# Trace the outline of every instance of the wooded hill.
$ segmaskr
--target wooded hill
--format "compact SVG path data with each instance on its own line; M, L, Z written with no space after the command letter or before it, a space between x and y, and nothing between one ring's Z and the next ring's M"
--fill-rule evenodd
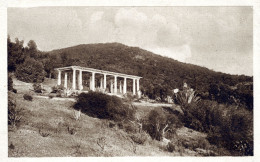
M52 51L48 53L57 56L58 64L55 66L65 66L76 65L111 71L141 76L141 90L151 98L159 97L164 98L167 94L169 95L174 88L182 88L184 81L191 87L195 89L199 94L205 98L212 97L209 95L222 95L215 91L220 91L224 89L233 90L238 89L238 85L243 85L244 92L249 93L252 89L253 77L250 77L242 75L231 75L210 70L206 68L190 64L180 62L173 59L161 56L137 47L131 47L118 43L108 43L104 44L86 44ZM224 100L225 96L221 96ZM245 88L246 84L248 88ZM232 93L231 91L226 93ZM216 98L217 96L212 96Z

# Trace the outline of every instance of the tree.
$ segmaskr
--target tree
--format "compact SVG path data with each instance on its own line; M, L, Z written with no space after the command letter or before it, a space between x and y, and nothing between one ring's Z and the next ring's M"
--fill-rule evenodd
M31 58L27 58L24 63L18 66L16 71L15 74L17 78L18 79L25 82L36 83L40 83L44 81L44 79L45 73L44 68L41 62L34 60L36 59Z
M38 51L37 46L34 40L30 40L27 45L26 50L27 55L26 53L26 55L32 58L37 59L38 57Z
M15 43L11 42L10 37L9 35L7 40L8 50L8 71L10 72L14 72L16 69L17 65L21 64L23 63L25 58L24 51L23 43L24 43L23 41L19 41L19 39L17 38L15 39Z

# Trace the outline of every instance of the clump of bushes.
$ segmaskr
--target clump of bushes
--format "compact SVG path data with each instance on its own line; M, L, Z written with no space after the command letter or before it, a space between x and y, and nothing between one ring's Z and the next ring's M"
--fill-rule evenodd
M17 93L17 90L13 88L13 81L11 76L8 76L8 91L10 91L16 93Z
M187 90L183 90L180 94L186 94L180 96L178 100L182 110L184 111L183 115L179 115L179 117L185 125L186 127L194 129L198 131L204 132L208 132L208 139L210 143L223 147L231 151L236 151L243 155L253 155L253 113L245 108L229 105L221 105L216 102L212 101L202 100L200 101L194 96L191 98Z
M18 65L17 69L16 67L15 75L17 79L25 82L32 83L40 83L44 81L45 74L44 67L42 63L32 58L27 58L24 62L23 64Z
M172 152L176 150L176 147L174 143L170 142L169 142L166 147L166 148L168 152Z
M25 100L32 101L33 99L33 97L29 94L24 94L23 97Z
M137 133L139 130L136 124L131 122L127 120L120 122L118 122L118 126L119 128L124 130L125 132L130 133Z
M53 98L57 96L55 95L57 94L51 93L47 96L51 99Z
M52 89L51 93L61 93L64 89L64 87L60 85L55 85L57 86L53 86Z
M8 76L8 91L12 91L13 89L13 81L11 76Z
M42 93L44 89L42 88L41 84L38 83L34 83L33 86L34 92L38 93Z
M74 108L78 110L91 116L97 117L103 119L109 119L117 121L127 120L129 119L130 120L134 119L135 109L134 107L128 104L123 103L121 99L115 96L111 96L98 92L91 92L87 93L82 93L76 97L77 100L75 104L74 103Z
M22 108L18 108L16 105L16 101L14 95L10 92L8 92L8 125L15 126L13 127L17 126L17 125L20 121L22 117L23 113L23 109Z
M146 142L148 138L147 134L143 131L139 133L132 134L130 137L132 140L134 142L141 145L145 144L145 142Z
M64 87L60 85L55 85L57 86L53 86L52 89L51 93L55 93L56 95L56 97L62 97L62 94L64 94Z
M165 112L161 109L155 109L151 111L150 112L144 121L143 128L151 137L153 139L155 139L159 141L164 137L170 136L175 133L175 129L183 126L182 124L176 115L167 113Z
M235 151L239 153L241 155L252 156L253 154L253 123L252 118L253 120L253 114L247 110L243 109L235 109L233 106L225 108L227 109L224 115L220 117L219 121L221 122L217 125L210 125L210 129L208 131L208 141L219 146L222 146L226 148L231 151ZM217 110L221 112L221 109Z

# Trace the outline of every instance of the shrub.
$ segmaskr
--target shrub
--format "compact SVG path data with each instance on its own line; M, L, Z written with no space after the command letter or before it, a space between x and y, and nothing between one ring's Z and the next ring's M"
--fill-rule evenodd
M253 120L252 122L253 115L252 113L245 109L235 109L235 107L228 107L227 106L225 115L219 116L220 117L219 122L221 122L217 125L210 125L210 129L207 137L210 143L215 144L219 146L222 146L231 151L236 151L240 153L238 154L245 155L253 155ZM223 111L221 108L217 107L216 111Z
M53 86L52 89L51 93L61 93L64 89L64 87L60 85L55 85L57 86Z
M8 125L14 126L18 126L17 125L20 121L22 117L23 113L23 109L19 108L16 107L16 102L14 98L14 97L10 91L8 94Z
M17 93L17 90L13 88L13 81L11 76L8 76L8 91L10 91L16 93Z
M128 121L123 121L125 122L121 122L122 126L122 128L123 128L125 132L130 133L137 133L139 130L137 126L136 124L135 126L135 124Z
M145 144L145 143L147 140L147 134L145 132L141 132L141 133L132 134L130 137L133 141L134 142L141 145Z
M166 148L168 152L172 152L175 151L176 147L175 149L175 144L171 142L169 142L166 147Z
M137 97L138 96L131 94L133 93L126 92L128 93L126 93L123 95L124 99L123 97L124 101L129 102L130 102L134 101Z
M11 143L8 147L10 149L15 149L15 147L12 142Z
M68 124L67 129L68 133L72 135L75 135L77 132L77 128L73 126L69 126Z
M32 101L33 99L33 97L32 96L28 94L24 94L23 97L25 100Z
M42 93L43 89L41 85L42 84L36 83L33 84L34 92L38 93Z
M34 83L40 83L44 81L45 72L42 63L31 58L27 58L24 63L18 66L16 70L15 75L17 78L18 79L25 82Z
M198 102L200 99L197 95L193 89L189 88L185 88L183 91L179 91L176 98L177 102L177 104L181 105L182 108L187 108L187 105L191 104L195 104L198 103ZM182 110L185 111L185 110L186 109Z
M103 152L105 148L105 147L107 144L106 137L101 137L97 139L97 143L99 147L100 147Z
M48 137L50 134L50 132L41 130L40 128L39 131L38 131L41 136L44 137Z
M165 135L166 137L167 132L169 132L172 134L176 133L175 132L175 129L181 127L182 125L178 118L174 114L170 114L165 112L161 109L155 109L151 111L150 112L144 121L143 128L151 137L153 139L159 140L160 141Z
M109 128L112 128L116 126L116 123L114 122L109 122Z
M56 94L52 93L51 93L47 96L51 99L54 97L56 97Z
M223 147L231 151L236 151L243 155L253 155L253 113L246 109L235 106L221 105L215 102L211 101L203 101L198 102L199 100L194 97L193 92L188 88L181 92L179 96L178 101L183 111L184 115L179 115L179 117L185 125L187 127L200 131L208 133L208 139L210 143ZM193 97L189 99L192 95Z
M13 92L16 93L17 93L17 89L13 89Z
M115 96L110 96L102 93L96 92L90 92L88 93L81 93L81 94L77 96L77 101L74 105L74 109L80 110L84 113L88 114L88 115L97 117L103 119L109 119L117 121L128 120L134 119L135 109L136 108L128 104L124 104L121 99Z
M56 93L56 95L54 96L58 97L61 97L65 95L63 95L64 93L64 87L60 85L55 85L57 86L53 86L52 89L51 93ZM73 96L73 94L70 95Z
M8 91L12 91L13 89L13 81L11 76L8 76Z
M204 131L204 129L203 125L201 121L204 121L205 115L205 110L202 108L200 108L200 99L197 95L193 89L185 87L183 91L179 91L176 98L176 102L180 105L183 112L183 115L180 114L179 116L182 121L186 127L199 131Z

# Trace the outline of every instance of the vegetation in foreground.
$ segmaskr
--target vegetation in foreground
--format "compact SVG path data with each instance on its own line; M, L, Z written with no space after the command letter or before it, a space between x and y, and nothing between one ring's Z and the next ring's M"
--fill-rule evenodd
M225 107L211 101L202 101L194 99L179 98L182 111L178 111L175 106L171 107L135 107L130 100L122 100L114 96L108 96L102 93L94 92L78 95L76 104L70 101L59 101L51 99L42 99L35 96L38 93L30 93L34 96L32 101L26 100L23 97L26 92L19 91L18 87L18 93L9 92L8 114L9 124L9 156L119 156L140 155L145 156L149 155L164 156L194 156L253 155L253 146L252 117L249 110L232 107Z
M20 93L16 94L10 93L15 96L16 104L17 109L23 108L24 110L19 114L21 118L15 126L10 124L8 134L9 157L26 157L61 156L159 156L202 155L204 154L184 148L181 144L174 152L167 152L167 145L153 139L144 131L140 131L139 127L134 123L126 121L117 121L105 119L100 119L92 117L73 109L74 102L70 101L61 101L50 99L33 97L35 98L32 102L23 99L23 94ZM188 137L190 141L194 141L193 138ZM178 149L182 149L182 153L179 153ZM184 129L184 132L191 133ZM195 139L200 137L194 137Z

